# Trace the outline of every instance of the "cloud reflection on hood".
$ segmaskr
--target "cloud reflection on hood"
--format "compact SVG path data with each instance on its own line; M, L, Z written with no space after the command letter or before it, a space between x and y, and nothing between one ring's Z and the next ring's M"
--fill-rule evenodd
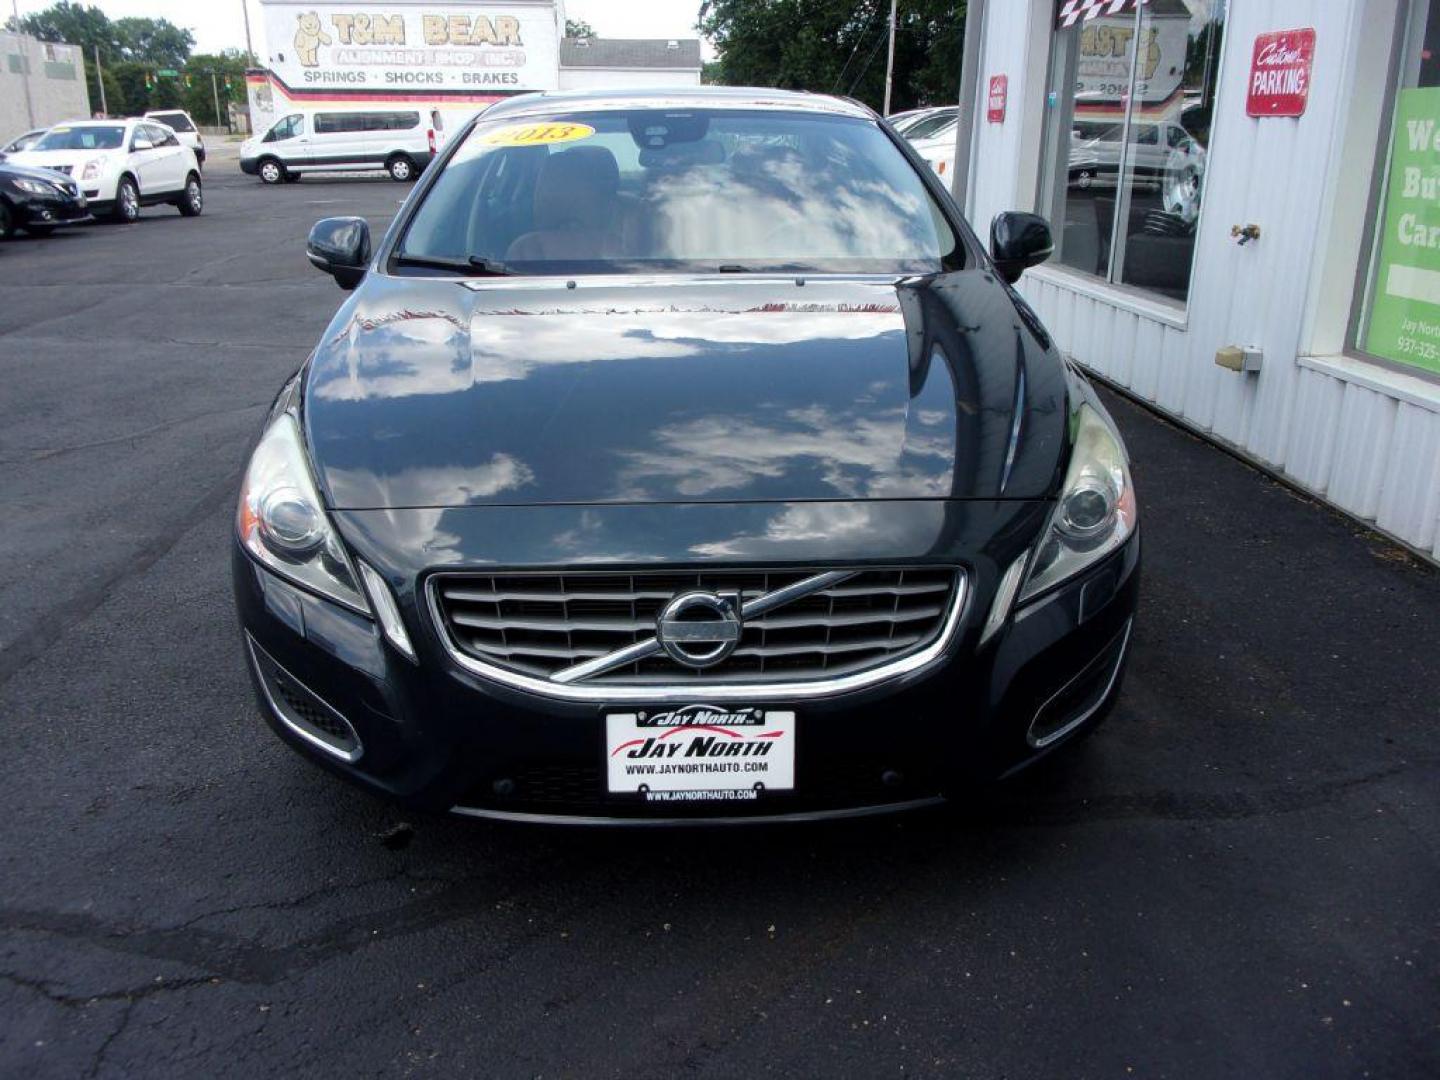
M591 301L561 306L526 305L524 294L510 287L501 295L520 304L503 308L482 303L499 297L482 296L468 325L449 312L399 312L351 321L331 344L337 347L316 365L309 392L324 400L353 401L457 393L483 384L524 380L540 368L617 361L684 358L716 349L795 344L811 340L858 341L895 331L901 320L894 305L868 305L858 309L822 303L723 309L694 304L631 308Z

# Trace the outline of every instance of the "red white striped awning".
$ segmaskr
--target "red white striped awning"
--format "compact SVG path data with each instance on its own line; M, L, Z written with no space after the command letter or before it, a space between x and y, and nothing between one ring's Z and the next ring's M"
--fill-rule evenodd
M1061 28L1073 27L1077 22L1085 21L1102 16L1115 16L1127 10L1133 12L1138 5L1146 4L1149 0L1062 0L1057 15L1057 26Z

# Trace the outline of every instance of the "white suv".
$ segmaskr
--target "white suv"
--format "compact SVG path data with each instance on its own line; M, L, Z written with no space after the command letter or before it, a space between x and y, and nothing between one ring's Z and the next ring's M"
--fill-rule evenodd
M146 112L143 118L156 121L169 127L175 132L178 140L193 150L199 165L203 170L206 154L202 135L191 116L185 110L159 110Z
M193 151L179 141L173 129L144 119L121 120L68 122L52 127L32 149L9 155L8 163L53 169L72 177L79 184L96 216L109 213L116 221L131 222L137 219L142 206L163 203L175 205L185 217L201 214L203 200L199 166Z

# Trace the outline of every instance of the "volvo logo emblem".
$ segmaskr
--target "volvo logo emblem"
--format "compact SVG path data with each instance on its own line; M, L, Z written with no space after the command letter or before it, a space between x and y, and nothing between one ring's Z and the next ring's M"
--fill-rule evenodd
M678 663L696 669L703 669L721 662L735 650L739 643L743 627L740 611L740 598L738 594L723 596L701 590L677 595L661 611L657 624L656 639L667 654Z

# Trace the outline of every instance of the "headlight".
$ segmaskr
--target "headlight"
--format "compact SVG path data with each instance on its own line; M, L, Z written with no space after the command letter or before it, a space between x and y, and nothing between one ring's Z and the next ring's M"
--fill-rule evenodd
M36 195L53 197L59 194L59 189L55 186L42 181L26 178L17 177L12 178L11 183L20 190Z
M1060 496L1016 603L1024 603L1116 550L1133 532L1136 525L1136 500L1124 449L1110 427L1092 407L1083 404L1079 409L1074 450Z
M356 572L325 512L310 472L297 422L292 415L282 414L266 431L252 455L242 487L237 513L237 528L241 541L249 553L271 571L297 584L367 616L371 614L358 582Z
M102 169L104 165L104 159L93 159L85 163L82 172L82 180L95 180L99 178Z

